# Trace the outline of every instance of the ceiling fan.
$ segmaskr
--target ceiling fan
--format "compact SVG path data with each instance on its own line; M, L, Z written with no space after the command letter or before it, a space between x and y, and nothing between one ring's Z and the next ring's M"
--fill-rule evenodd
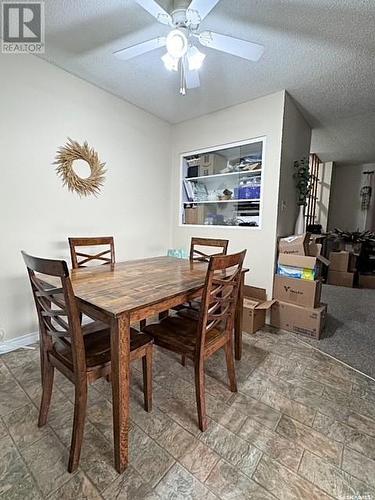
M128 60L162 47L166 47L167 52L161 58L166 68L171 71L180 71L180 95L186 95L186 89L192 89L200 86L199 69L201 68L206 55L197 48L197 44L230 54L251 61L258 61L263 53L265 46L211 31L199 31L200 24L217 4L221 0L192 0L189 5L189 0L174 0L174 9L170 14L154 0L134 0L138 4L151 14L159 22L172 28L167 36L162 36L113 52L116 57L123 60Z

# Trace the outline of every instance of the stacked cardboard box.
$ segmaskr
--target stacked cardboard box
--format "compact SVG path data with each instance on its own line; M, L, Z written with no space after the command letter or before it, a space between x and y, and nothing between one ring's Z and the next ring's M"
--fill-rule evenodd
M267 301L267 295L265 289L244 285L243 323L243 331L250 333L254 333L265 326L266 313L276 301Z
M346 251L342 251L338 252L330 252L330 268L328 274L328 284L333 285L349 287L353 287L354 285L356 274L356 262L357 258L353 253Z
M375 289L375 274L360 274L359 277L359 286L362 288L366 288Z
M281 239L279 243L278 272L275 276L273 297L276 301L271 308L271 325L285 330L319 339L324 328L327 311L327 304L321 304L321 273L323 265L329 265L329 261L320 255L321 246L312 241L309 234L305 234Z

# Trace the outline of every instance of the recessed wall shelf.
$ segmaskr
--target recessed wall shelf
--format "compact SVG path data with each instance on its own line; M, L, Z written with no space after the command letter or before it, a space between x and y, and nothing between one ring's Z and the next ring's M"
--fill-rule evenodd
M185 180L192 181L207 179L214 179L222 177L237 176L257 175L261 174L262 170L261 169L258 169L251 171L231 172L222 174L204 175L196 177L189 177Z
M181 156L181 225L233 226L259 227L263 190L264 150L265 139L261 138L195 152L187 153Z
M210 203L214 204L221 203L239 203L260 202L260 199L231 199L227 200L221 200L211 201L213 200L201 201L189 202L185 203L185 205L198 204L206 204Z

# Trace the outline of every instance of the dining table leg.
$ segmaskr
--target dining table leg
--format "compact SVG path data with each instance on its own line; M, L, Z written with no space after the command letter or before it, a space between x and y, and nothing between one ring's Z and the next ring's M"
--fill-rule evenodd
M113 318L111 325L111 355L113 414L114 447L115 467L118 473L122 473L126 468L128 464L128 439L129 423L130 359L130 323L128 315L123 314L117 318Z
M240 360L242 356L242 339L243 317L243 302L244 280L244 273L242 273L238 299L235 316L234 338L235 358L236 360Z

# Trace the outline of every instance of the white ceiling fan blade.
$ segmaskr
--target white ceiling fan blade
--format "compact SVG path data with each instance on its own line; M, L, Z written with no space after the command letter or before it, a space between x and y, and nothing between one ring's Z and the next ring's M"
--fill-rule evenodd
M192 0L189 6L187 11L187 15L188 19L192 21L194 25L195 24L199 24L211 11L219 2L221 0Z
M114 56L120 59L124 60L128 60L156 49L162 47L166 46L166 37L159 37L154 39L143 42L117 51L113 53Z
M184 73L186 85L187 89L192 89L200 87L200 81L199 74L198 70L190 70L189 67L188 63L185 58L183 62L184 68Z
M255 62L260 59L264 51L264 46L256 43L250 42L233 37L216 33L211 31L204 31L198 35L200 43L204 46L211 48Z
M135 0L137 4L138 4L142 7L154 17L162 24L171 25L172 21L171 16L154 0Z

